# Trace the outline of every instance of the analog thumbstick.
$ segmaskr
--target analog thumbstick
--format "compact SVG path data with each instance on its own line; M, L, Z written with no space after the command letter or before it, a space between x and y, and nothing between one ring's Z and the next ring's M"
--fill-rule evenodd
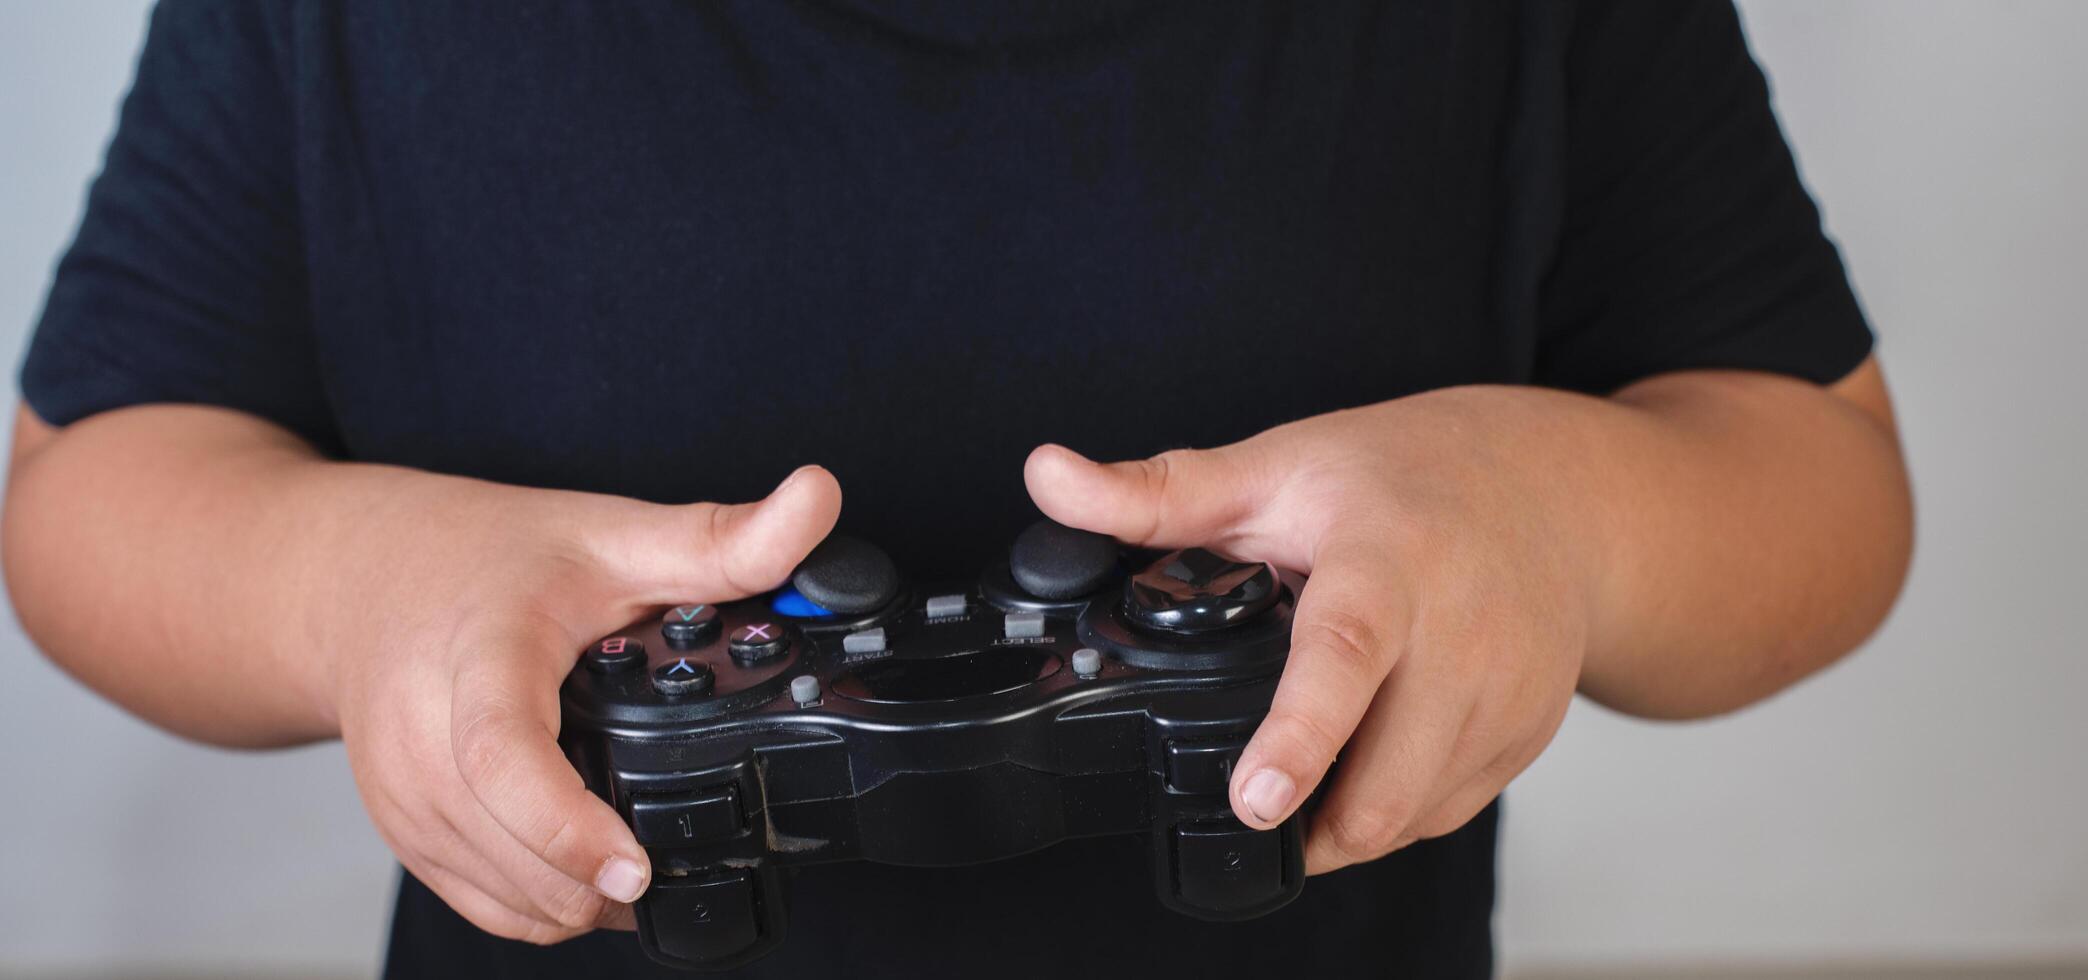
M1053 600L1069 599L1088 594L1103 586L1116 571L1119 549L1115 539L1088 531L1072 529L1048 520L1042 520L1031 525L1018 536L1010 550L1009 571L1017 585L1032 596Z
M881 608L895 597L900 587L899 573L891 559L875 545L854 537L836 535L829 537L810 553L793 574L791 583L805 598L829 611L844 614L868 613Z

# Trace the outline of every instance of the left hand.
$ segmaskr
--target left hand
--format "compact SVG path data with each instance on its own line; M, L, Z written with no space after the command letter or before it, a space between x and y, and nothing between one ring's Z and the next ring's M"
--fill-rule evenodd
M1100 465L1054 444L1035 449L1024 468L1029 492L1045 514L1062 523L1156 548L1199 546L1309 574L1294 618L1292 651L1269 714L1241 756L1229 789L1233 810L1249 826L1269 829L1288 817L1325 777L1338 751L1345 762L1307 829L1307 871L1318 874L1381 856L1418 840L1449 834L1476 815L1543 750L1563 718L1581 670L1600 561L1595 555L1599 521L1545 401L1571 396L1531 389L1474 387L1438 391L1297 421L1219 449L1173 451L1145 460Z

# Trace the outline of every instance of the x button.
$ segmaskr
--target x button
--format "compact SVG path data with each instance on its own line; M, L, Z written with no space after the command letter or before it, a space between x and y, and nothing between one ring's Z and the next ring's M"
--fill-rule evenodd
M730 637L730 652L734 660L744 664L752 664L781 655L787 650L789 643L788 628L772 622L757 622L744 625L735 630Z

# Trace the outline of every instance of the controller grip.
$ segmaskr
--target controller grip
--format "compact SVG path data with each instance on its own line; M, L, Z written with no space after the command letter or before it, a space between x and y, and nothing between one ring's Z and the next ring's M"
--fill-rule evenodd
M691 970L727 970L767 955L783 942L787 916L782 872L772 860L746 859L752 834L767 821L767 785L751 751L738 747L674 775L664 786L624 781L618 793L624 814L652 858L655 874L650 888L633 904L638 935L643 950L659 963Z
M1302 808L1276 827L1258 832L1234 817L1225 789L1252 729L1225 731L1182 732L1185 737L1161 738L1152 787L1150 844L1157 897L1162 905L1182 914L1210 921L1236 921L1264 915L1288 904L1301 893L1304 882L1303 830L1310 808Z
M1163 905L1191 917L1215 921L1235 921L1261 916L1284 906L1301 894L1304 881L1302 815L1295 815L1274 829L1256 832L1231 817L1185 822L1152 835L1158 897Z
M688 969L722 971L765 956L783 941L785 929L784 892L779 871L774 865L764 862L754 867L716 869L707 873L658 877L637 904L636 917L640 943L656 961Z

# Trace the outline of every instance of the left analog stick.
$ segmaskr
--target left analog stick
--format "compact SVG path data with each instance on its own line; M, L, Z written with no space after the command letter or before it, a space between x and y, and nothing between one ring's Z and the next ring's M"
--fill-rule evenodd
M900 580L897 568L889 557L873 544L854 537L835 535L828 538L812 551L793 573L791 584L808 600L827 611L850 615L871 612L889 603L898 593Z

